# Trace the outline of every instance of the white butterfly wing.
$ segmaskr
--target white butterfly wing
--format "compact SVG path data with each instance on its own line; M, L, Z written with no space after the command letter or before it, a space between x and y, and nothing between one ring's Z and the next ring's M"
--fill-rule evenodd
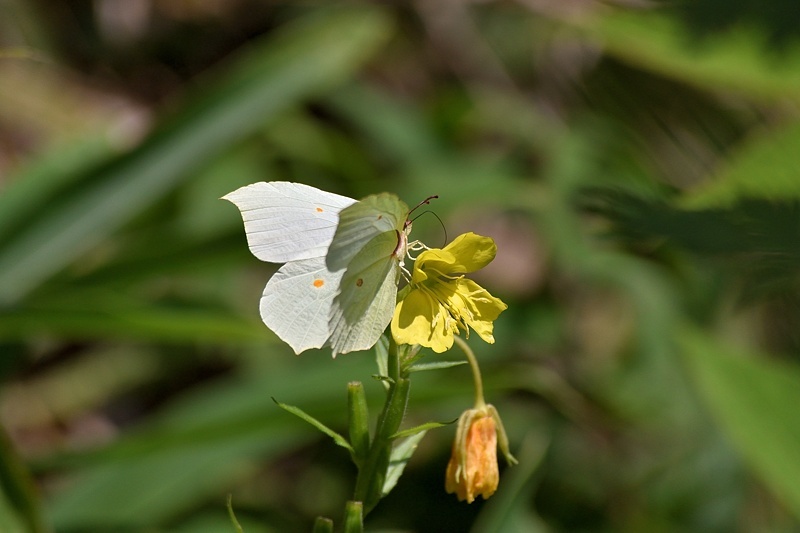
M377 235L364 246L352 259L346 270L337 271L344 273L339 286L339 292L333 300L329 326L331 347L334 357L338 354L367 349L375 345L391 320L395 307L399 274L400 270L399 261L394 255L401 234L395 230Z
M239 188L222 198L234 203L242 215L249 249L258 259L278 263L325 256L336 230L341 210L355 203L355 200L299 183L283 182L260 182Z
M325 265L325 256L310 259L287 262L272 277L267 284L260 302L260 310L263 321L276 335L292 347L296 354L312 348L321 348L329 339L329 319L333 300L345 271L330 272Z
M336 230L340 210L356 202L355 200L302 184L286 182L260 182L240 188L223 197L234 204L241 211L249 248L256 257L264 261L285 263L272 277L265 288L260 303L261 318L266 325L298 353L308 349L322 347L330 337L329 325L332 303L344 271L332 272L327 268L325 256Z
M402 231L408 212L408 206L393 194L387 193L383 193L369 196L354 204L343 209L340 214L338 226L328 251L327 260L328 267L333 271L348 267L351 261L374 237L385 232Z

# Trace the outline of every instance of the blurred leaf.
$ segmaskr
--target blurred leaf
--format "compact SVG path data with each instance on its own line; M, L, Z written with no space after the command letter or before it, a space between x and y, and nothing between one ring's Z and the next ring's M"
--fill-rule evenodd
M0 198L0 237L4 241L13 237L12 232L35 216L36 208L45 204L58 194L65 191L77 181L83 179L86 168L100 164L114 155L108 141L105 137L90 137L58 148L29 163L14 176L10 176L8 184L4 184Z
M485 504L471 531L516 531L530 533L544 533L551 530L544 521L526 504L532 496L538 482L535 478L550 443L542 435L541 431L533 430L525 438L518 453L519 464L505 469L502 473L497 493Z
M657 9L642 11L618 9L613 11L604 11L598 18L589 20L586 29L593 35L601 39L604 47L608 53L637 66L712 91L723 91L737 90L760 98L771 99L786 97L800 99L800 56L792 50L778 55L768 55L764 49L765 38L756 28L739 26L707 37L700 42L691 42L687 31L676 17Z
M345 424L346 409L331 399L343 393L346 383L351 380L360 361L355 357L349 362L304 359L273 360L270 364L271 372L248 373L240 378L228 379L201 387L179 398L161 412L149 417L147 424L105 448L53 458L40 462L38 469L53 469L66 476L66 489L58 491L48 503L48 510L57 531L73 529L93 530L138 529L146 525L161 524L190 508L200 505L209 498L218 498L220 510L224 510L224 494L234 481L253 474L259 464L296 449L300 443L317 438L306 426L278 411L270 396L292 397L327 421ZM288 372L286 366L294 367L294 372ZM290 357L286 349L281 355Z
M6 499L4 494L0 491L0 530L1 530L7 533L25 533L29 530L23 525L23 522L17 514L14 509Z
M689 370L715 418L733 440L735 445L762 479L795 514L800 518L800 422L796 410L800 402L800 367L731 349L699 332L692 331L682 336L684 351Z
M38 334L45 331L60 335L62 339L113 338L143 339L175 341L188 339L213 341L252 340L264 339L270 334L259 321L248 322L223 310L215 309L204 309L197 305L191 307L165 304L146 304L131 298L127 300L116 298L101 299L97 294L87 291L86 294L72 293L76 299L72 301L54 301L43 304L7 311L0 322L0 339L20 339Z
M501 159L476 153L461 153L436 136L422 110L410 102L403 102L376 88L363 84L352 84L332 92L326 100L335 112L353 124L365 141L375 145L375 156L387 159L393 171L402 178L405 190L414 200L405 198L410 204L434 194L441 195L436 205L460 205L467 200L504 205L518 196L515 179L520 176L516 169ZM356 197L376 191L366 189L359 192Z
M0 435L0 531L11 533L45 533L47 529L41 515L34 485L27 468L23 463L13 448L4 431Z
M797 162L797 155L800 151L800 122L795 122L776 131L756 133L726 161L718 172L696 190L688 193L680 202L681 206L693 209L724 207L730 207L738 201L747 199L782 200L800 200L800 166Z
M43 281L100 242L136 214L185 180L228 145L254 132L279 112L347 78L381 44L389 31L388 20L379 10L363 6L359 8L341 8L303 20L285 28L277 35L252 47L237 63L223 83L215 88L203 87L203 97L127 155L88 172L82 188L57 199L55 205L28 205L26 223L0 251L0 302L16 302Z
M679 249L717 260L717 281L722 273L731 273L744 277L747 283L743 287L746 298L763 297L764 293L782 292L798 283L798 266L800 262L800 242L797 238L796 229L800 223L800 201L793 199L786 201L743 198L729 208L712 208L701 210L686 210L665 201L641 198L616 190L599 189L587 190L583 199L587 208L608 217L613 223L612 233L631 244L649 249L664 247Z
M718 0L693 0L689 2L680 2L675 5L692 30L701 35L713 33L732 26L746 24L756 24L769 33L769 44L774 44L780 47L791 43L792 39L797 39L800 26L800 15L795 0L770 0L768 4L748 1L722 2Z

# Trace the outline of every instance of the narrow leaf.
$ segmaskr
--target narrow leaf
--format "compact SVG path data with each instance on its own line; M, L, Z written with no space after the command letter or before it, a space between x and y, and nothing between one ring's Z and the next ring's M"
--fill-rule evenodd
M232 505L232 495L228 493L227 502L227 509L229 517L234 528L237 533L243 533L243 530L234 513Z
M727 207L744 199L760 199L774 201L800 199L800 174L798 174L797 155L800 150L800 121L778 130L767 133L760 132L745 141L727 160L722 168L704 184L684 199L683 206L690 208Z
M764 37L753 27L749 28L738 26L709 37L701 43L693 42L678 17L669 15L664 9L642 10L619 9L607 11L584 27L603 42L607 52L622 60L654 72L707 89L716 90L734 90L765 98L797 97L800 90L800 62L795 54L769 54L764 44Z
M379 374L375 377L378 379L383 380L384 387L388 390L390 386L390 383L386 381L388 374L388 357L389 341L384 333L379 339L374 348L376 357L376 362Z
M281 403L273 398L273 400L279 407L296 416L302 419L333 439L336 444L350 451L351 454L355 454L355 451L344 437L331 429L318 420L296 407Z
M263 128L265 123L289 107L321 93L351 76L389 34L388 20L379 9L362 7L331 10L324 16L312 16L285 27L263 42L252 45L219 85L202 84L201 96L132 151L98 168L85 169L81 187L37 208L20 230L0 250L0 302L13 303L20 300L51 276L87 252L156 200L163 198L178 185L189 179L229 145Z
M389 465L382 489L382 495L385 496L394 488L403 472L406 465L417 448L419 443L425 435L427 431L423 430L408 438L400 444L394 447L390 456Z
M429 422L404 430L397 432L390 437L392 440L400 438L411 437L421 432L425 432L431 429L442 427L455 423L458 419L457 418L447 422Z
M467 361L441 361L443 362L422 363L413 365L408 368L408 372L415 372L433 370L444 369L462 365L467 364Z

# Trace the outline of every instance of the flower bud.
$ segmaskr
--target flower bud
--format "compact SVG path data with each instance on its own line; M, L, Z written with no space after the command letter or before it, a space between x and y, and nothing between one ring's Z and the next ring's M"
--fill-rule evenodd
M495 408L489 404L481 407L465 411L460 418L450 460L446 472L445 488L448 493L455 493L459 500L471 503L480 495L487 500L496 490L499 482L499 471L497 457L498 429L500 433L501 450L510 464L516 463L516 459L508 453L506 436L501 422Z

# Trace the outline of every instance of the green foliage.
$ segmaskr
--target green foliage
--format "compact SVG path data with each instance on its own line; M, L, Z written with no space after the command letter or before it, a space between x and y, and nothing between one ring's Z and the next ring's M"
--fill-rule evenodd
M799 45L784 32L781 48L772 50L764 17L736 15L737 22L698 38L684 23L687 10L617 8L578 13L500 2L394 5L279 5L247 0L211 7L193 3L153 3L152 24L86 2L45 11L11 0L0 19L0 309L0 420L9 438L0 447L0 531L232 531L225 498L232 493L236 518L246 532L310 530L316 516L340 517L354 483L370 498L365 528L423 531L790 531L800 527L798 392L800 284ZM419 361L426 351L401 357L413 374L413 394L389 395L389 421L374 419L386 392L409 385L389 363L388 345L379 344L377 383L372 355L353 352L332 360L328 350L296 357L258 321L258 298L274 268L249 256L237 212L219 197L259 179L298 181L357 198L388 190L410 204L437 193L429 214L415 220L413 238L437 247L465 230L492 236L499 255L478 281L510 306L495 324L495 345L472 343L483 370L486 399L500 410L518 466L502 471L499 491L488 501L466 506L444 493L443 479L453 431L426 420L451 420L472 404L469 370L450 360ZM387 476L360 480L346 453L306 424L275 406L271 397L303 408L294 412L328 431ZM367 421L383 444L406 438L369 455ZM344 392L353 380L366 384L347 402Z
M799 365L770 361L762 357L741 354L697 333L684 335L687 361L700 390L706 398L715 417L729 432L742 453L779 497L796 515L800 515L800 447L800 423L796 408L800 403L800 369Z

